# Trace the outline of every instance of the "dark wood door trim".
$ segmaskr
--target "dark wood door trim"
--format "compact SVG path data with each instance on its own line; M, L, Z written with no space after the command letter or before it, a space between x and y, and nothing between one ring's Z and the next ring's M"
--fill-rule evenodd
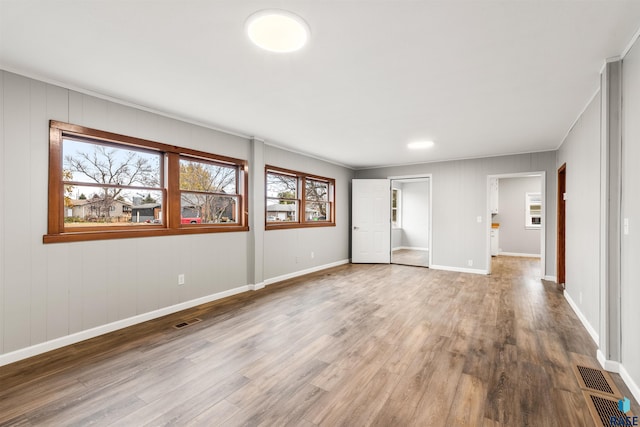
M566 248L565 244L566 234L566 203L565 199L566 187L566 162L558 170L557 215L557 281L559 289L564 289L565 285L565 256Z

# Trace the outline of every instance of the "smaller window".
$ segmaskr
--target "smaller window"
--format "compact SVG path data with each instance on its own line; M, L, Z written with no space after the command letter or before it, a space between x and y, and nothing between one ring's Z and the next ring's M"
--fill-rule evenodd
M391 210L392 228L402 228L401 213L401 190L394 188L392 191Z
M525 206L525 228L530 229L537 229L541 228L542 204L541 193L526 193Z
M335 225L335 213L334 196L335 180L294 171L271 167L266 167L266 228L290 228L297 227L330 226Z

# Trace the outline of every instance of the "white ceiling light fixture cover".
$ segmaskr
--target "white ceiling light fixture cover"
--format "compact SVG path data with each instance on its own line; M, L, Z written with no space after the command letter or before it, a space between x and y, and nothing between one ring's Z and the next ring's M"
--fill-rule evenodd
M310 34L310 29L307 23L300 17L288 11L275 9L257 11L249 17L245 25L248 36L253 43L265 50L280 53L284 53L296 51L302 48L308 41Z
M409 149L425 149L430 148L434 146L434 142L432 141L415 141L417 142L412 142L407 145Z

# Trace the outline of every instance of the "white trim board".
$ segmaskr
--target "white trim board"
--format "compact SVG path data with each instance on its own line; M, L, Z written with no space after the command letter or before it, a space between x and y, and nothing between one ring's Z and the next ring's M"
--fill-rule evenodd
M263 283L267 286L272 284L293 278L301 276L315 272L342 265L350 263L350 259L346 259L323 265L318 266L303 270L274 277L269 279L265 279Z
M585 328L590 335L594 342L598 345L599 343L599 334L592 326L588 321L584 315L580 310L577 305L570 296L566 290L563 293L566 300Z
M621 377L627 386L630 390L636 400L636 402L640 402L640 387L632 378L625 368L623 364L619 364L619 373Z
M0 355L0 366L2 366L70 345L118 330L171 314L230 296L249 291L255 285L245 285L221 292L184 302L127 318L44 342L24 348Z
M500 252L499 251L498 256L502 256L521 257L540 258L542 254L530 254L524 253L504 252Z
M429 249L428 248L420 247L415 247L399 246L401 247L396 247L392 249L392 251L399 250L408 250L425 251L429 251Z
M557 278L556 276L552 276L548 275L541 278L544 280L551 281L557 283Z
M490 273L486 270L480 269L465 268L455 267L436 265L430 265L429 268L436 270L450 271L455 272L468 273L486 275Z

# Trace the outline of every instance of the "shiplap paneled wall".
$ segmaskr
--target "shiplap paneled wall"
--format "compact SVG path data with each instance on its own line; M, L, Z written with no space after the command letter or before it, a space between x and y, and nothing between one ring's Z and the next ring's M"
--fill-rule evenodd
M635 396L640 401L640 334L637 329L640 324L640 258L640 169L637 164L640 159L640 42L638 40L623 60L623 130L622 137L623 151L622 155L623 163L623 173L622 216L629 221L629 233L622 236L621 315L622 349L622 363L626 370L637 386Z
M356 178L382 178L402 176L417 176L432 174L432 263L437 266L453 267L459 269L473 269L480 272L488 270L488 230L486 222L492 220L488 217L487 196L487 175L546 171L546 276L555 276L556 208L556 151L546 152L454 161L427 163L411 165L360 170L356 172ZM473 266L468 266L468 260L473 260ZM483 222L477 223L477 217L481 217Z
M566 184L567 199L566 206L566 292L576 304L594 329L598 330L600 323L600 118L600 107L601 99L599 93L593 100L573 128L558 151L557 167L567 163Z
M0 70L0 118L2 125L0 136L0 233L0 356L28 348L183 303L247 287L255 271L262 272L262 266L256 268L250 251L254 250L247 232L141 238L43 245L42 240L47 223L48 143L48 122L52 119L243 159L250 159L252 141L6 72ZM339 226L328 229L290 230L280 234L284 238L265 242L264 252L269 253L295 242L296 247L314 251L314 258L297 264L295 257L269 258L269 271L282 275L293 275L302 270L345 261L349 252L349 187L353 172L349 169L294 154L283 166L332 177L337 180ZM177 286L177 274L185 274L185 286ZM287 158L287 151L275 150L275 157ZM256 189L253 197L264 198L264 189Z

